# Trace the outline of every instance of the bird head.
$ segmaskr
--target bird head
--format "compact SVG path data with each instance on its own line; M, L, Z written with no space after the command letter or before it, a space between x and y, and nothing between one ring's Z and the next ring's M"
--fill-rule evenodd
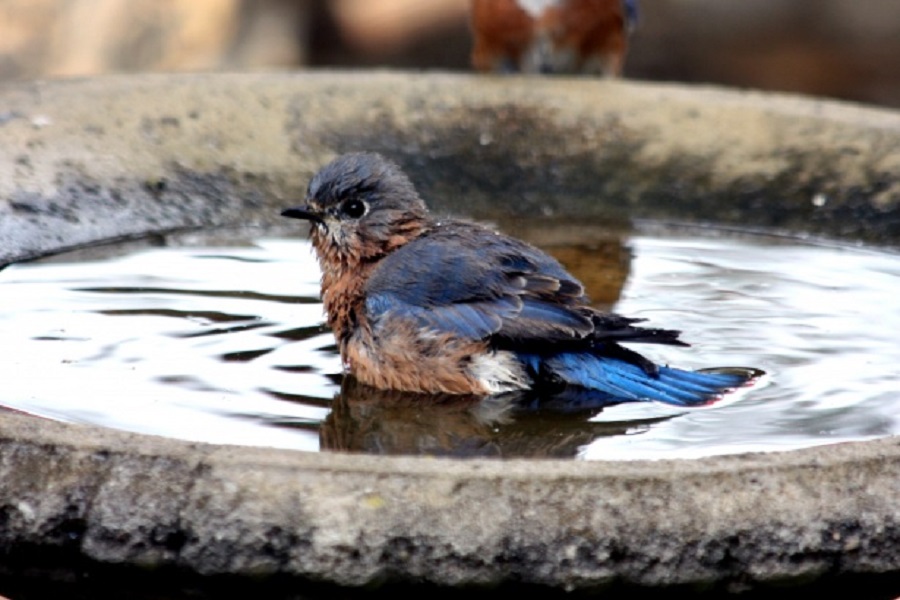
M304 204L281 212L283 216L308 220L311 224L311 239L320 259L325 261L335 258L345 264L374 259L418 237L428 226L430 219L427 209L410 180L396 164L376 153L352 153L340 156L321 169L310 181Z

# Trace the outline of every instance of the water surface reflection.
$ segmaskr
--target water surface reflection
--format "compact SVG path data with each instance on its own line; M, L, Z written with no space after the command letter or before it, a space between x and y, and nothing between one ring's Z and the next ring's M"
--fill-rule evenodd
M556 256L586 285L597 306L648 319L648 324L680 329L692 348L641 347L652 360L691 369L740 365L757 366L770 374L769 384L731 402L687 410L650 403L583 406L567 411L528 398L424 399L363 389L349 381L342 385L342 370L331 333L323 327L318 268L307 241L221 234L218 239L165 239L166 247L114 249L10 267L0 272L1 406L51 418L200 441L300 449L469 456L575 456L585 459L687 458L755 450L780 450L900 434L899 311L900 259L892 252L761 236L740 236L693 229L684 236L665 228L625 234L587 223L500 223L502 230L530 239Z

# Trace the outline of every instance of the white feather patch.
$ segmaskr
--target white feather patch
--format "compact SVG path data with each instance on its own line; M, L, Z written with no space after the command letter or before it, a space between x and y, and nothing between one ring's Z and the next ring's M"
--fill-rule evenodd
M494 394L526 389L530 387L531 381L522 365L512 352L506 351L497 351L473 356L469 368L471 375L483 385L488 393Z

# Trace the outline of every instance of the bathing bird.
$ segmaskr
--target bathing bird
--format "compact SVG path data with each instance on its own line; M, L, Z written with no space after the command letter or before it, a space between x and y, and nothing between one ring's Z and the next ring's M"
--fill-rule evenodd
M470 23L473 36L472 63L476 70L483 72L508 72L598 75L617 76L621 74L631 32L637 22L637 0L471 0Z
M636 325L643 320L600 311L590 305L583 286L554 258L532 245L471 221L435 218L405 173L395 163L376 153L343 154L319 170L309 183L304 204L282 211L283 216L310 221L310 238L321 269L321 294L328 325L333 331L345 369L360 382L377 388L429 394L468 394L485 395L536 390L553 394L566 390L612 402L652 400L680 406L705 405L752 381L753 370L689 371L658 365L624 345L657 344L684 346L677 331Z

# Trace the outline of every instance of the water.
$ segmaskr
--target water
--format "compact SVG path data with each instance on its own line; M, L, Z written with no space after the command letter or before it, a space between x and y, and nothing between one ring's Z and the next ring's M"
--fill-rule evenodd
M521 228L512 231L546 247L587 283L591 297L625 315L646 317L651 325L680 329L692 348L639 347L650 358L681 367L754 366L769 373L764 385L712 407L686 410L650 403L621 404L598 411L525 410L505 398L429 398L375 391L342 380L340 361L330 333L323 329L316 263L306 240L269 238L215 245L119 249L101 258L67 257L9 267L0 273L1 406L45 417L199 441L297 449L466 456L543 456L603 459L686 458L751 451L785 450L843 441L870 439L900 433L900 310L900 258L888 252L773 238L655 231L621 237L589 227Z

